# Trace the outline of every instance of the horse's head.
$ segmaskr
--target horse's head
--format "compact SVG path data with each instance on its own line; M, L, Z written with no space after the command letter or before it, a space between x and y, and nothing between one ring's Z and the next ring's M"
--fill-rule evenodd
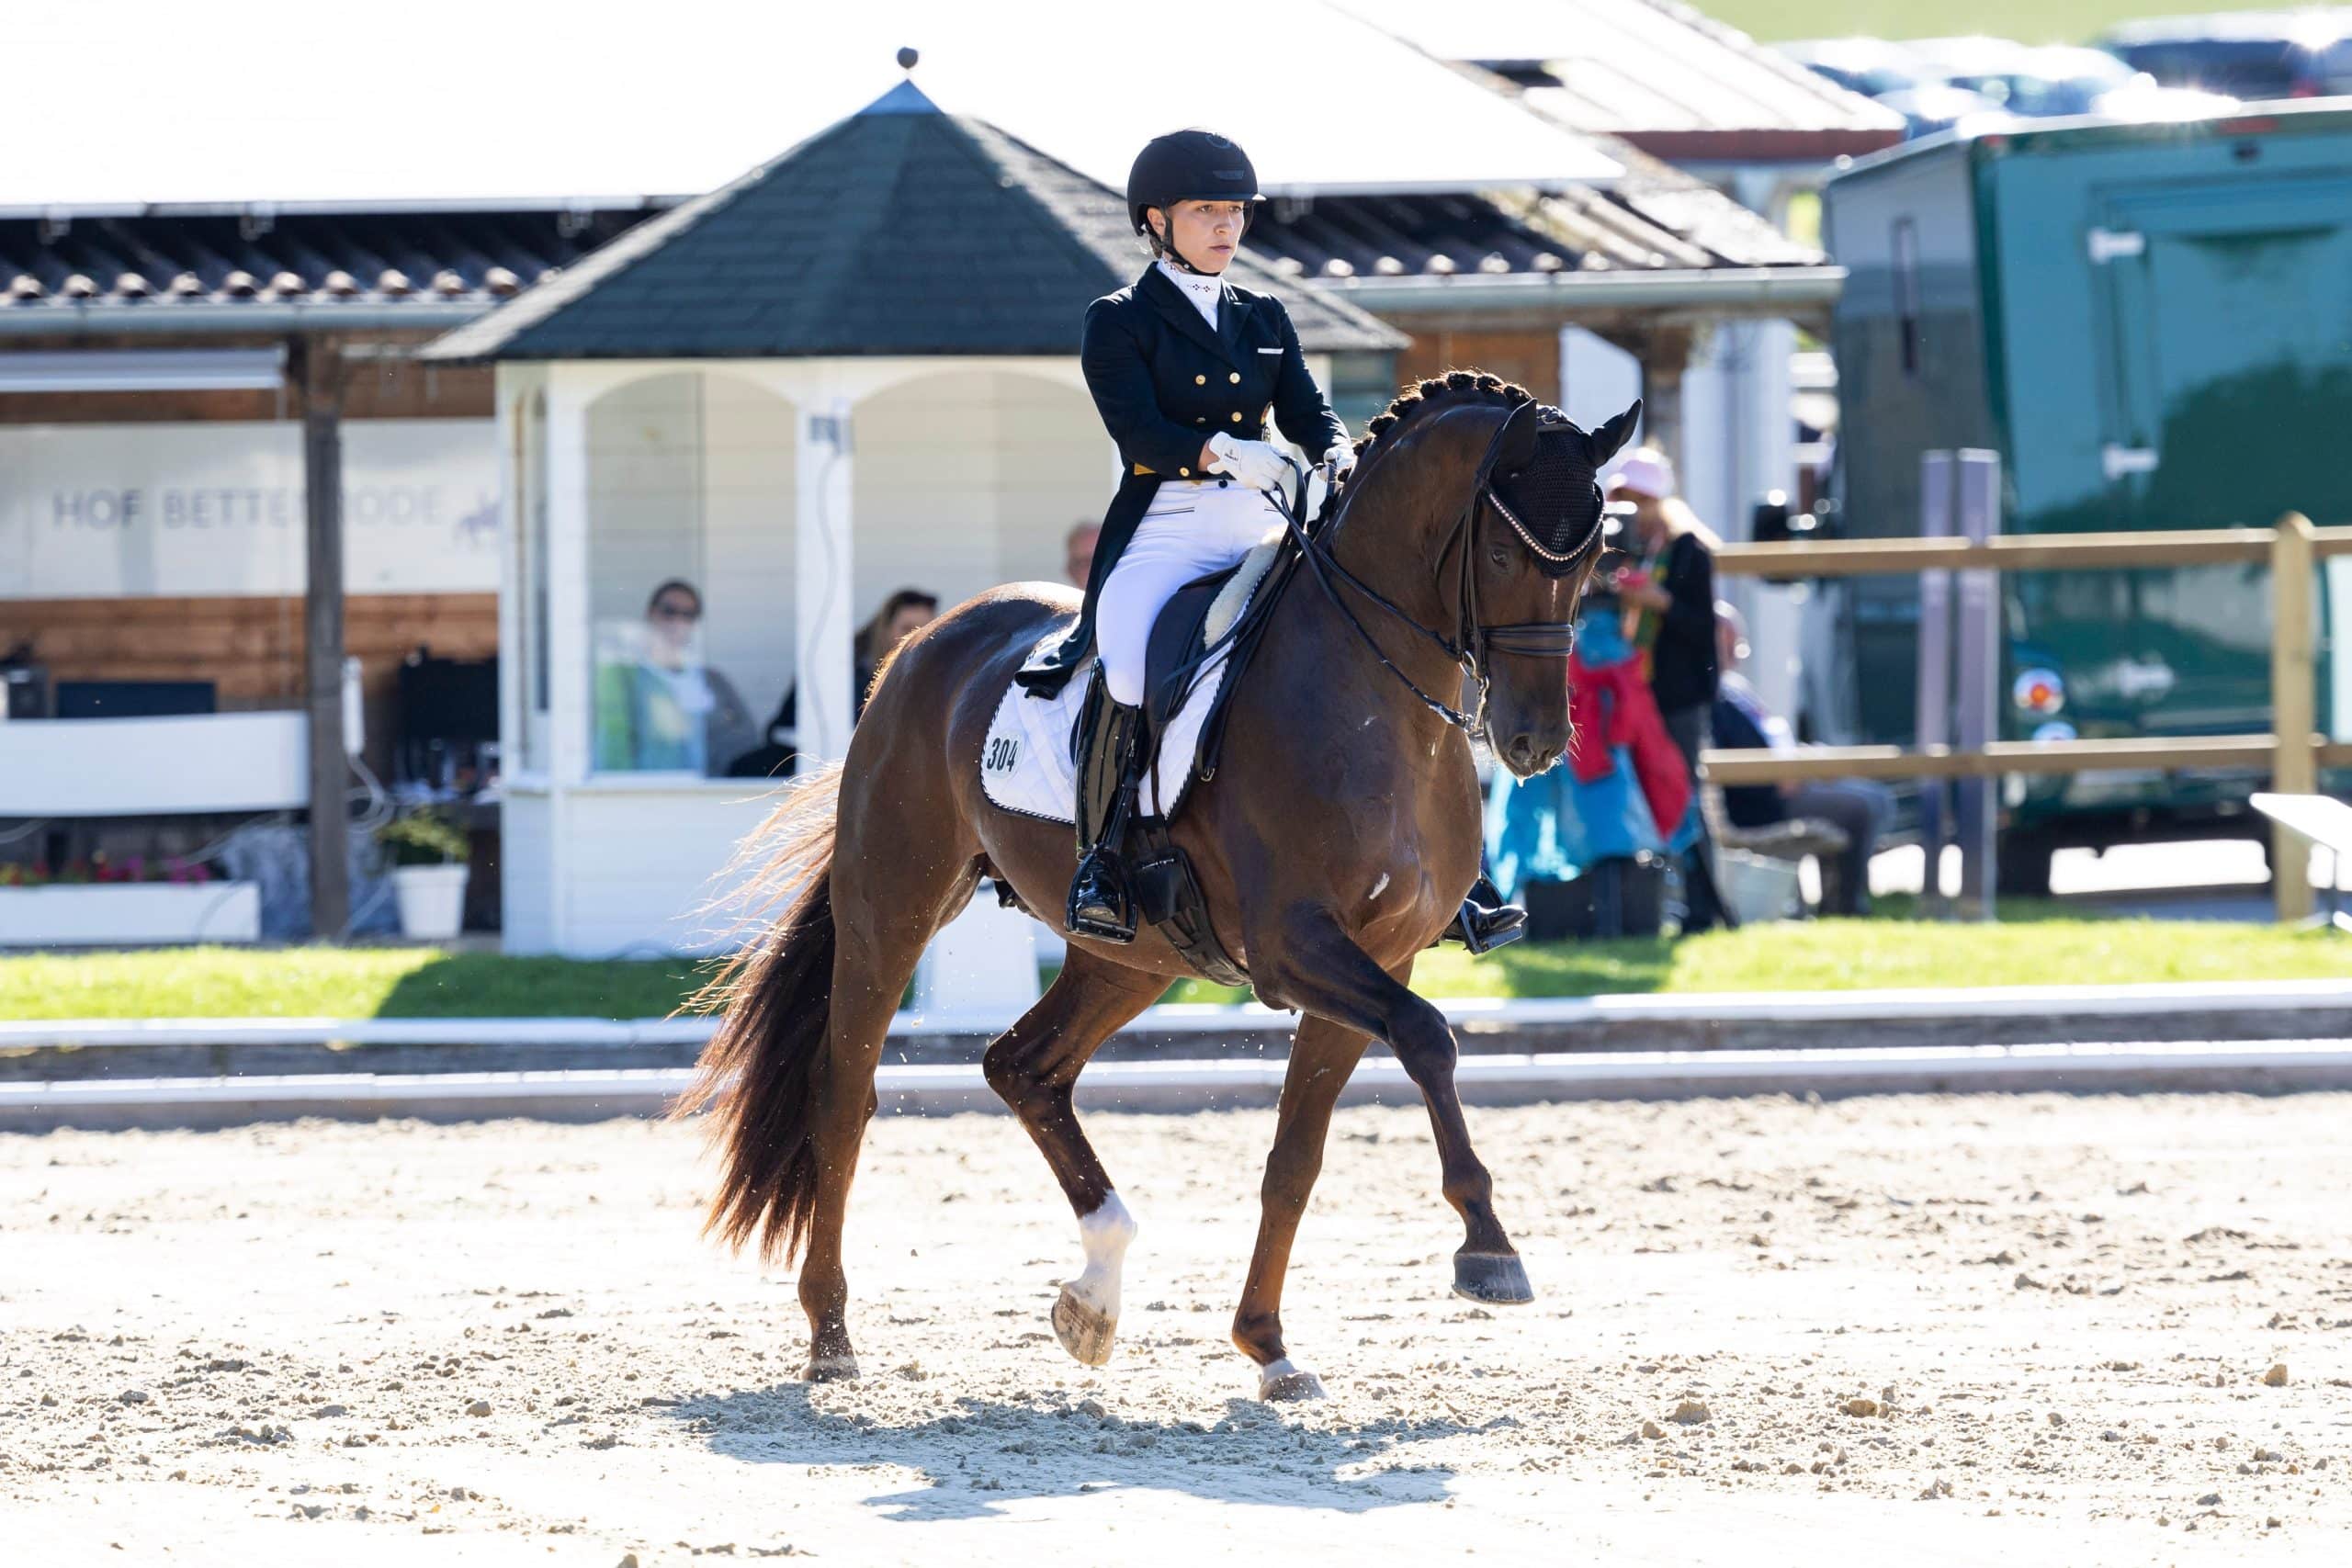
M1543 773L1563 757L1570 742L1570 722L1565 664L1579 600L1602 553L1602 499L1597 475L1630 435L1640 417L1639 400L1627 411L1589 433L1551 409L1527 403L1512 409L1490 439L1489 456L1476 481L1479 498L1464 545L1470 551L1462 622L1476 671L1484 680L1483 726L1489 748L1499 761L1522 779Z
M1493 376L1458 370L1409 388L1368 424L1360 473L1329 536L1336 560L1340 533L1358 537L1384 587L1377 592L1350 571L1356 593L1374 598L1478 678L1482 727L1494 755L1521 778L1541 773L1566 753L1570 735L1566 667L1578 602L1603 550L1599 469L1625 444L1640 416L1640 402L1590 433ZM1436 671L1425 663L1421 682L1396 671L1431 708L1444 707L1424 681Z

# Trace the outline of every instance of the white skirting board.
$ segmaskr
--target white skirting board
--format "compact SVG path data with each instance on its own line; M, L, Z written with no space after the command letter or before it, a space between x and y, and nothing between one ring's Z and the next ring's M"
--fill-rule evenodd
M253 942L260 937L260 900L257 884L235 882L186 885L127 883L51 886L25 888L0 888L0 947L101 946L198 942Z

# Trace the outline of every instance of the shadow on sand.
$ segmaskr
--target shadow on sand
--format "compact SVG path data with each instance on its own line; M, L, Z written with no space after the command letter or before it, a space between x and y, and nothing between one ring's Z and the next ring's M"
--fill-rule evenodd
M1253 1400L1235 1398L1214 1426L1192 1420L1138 1421L1105 1414L1092 1399L1034 1405L966 1397L953 1412L905 1426L824 1408L807 1384L794 1383L688 1400L669 1413L704 1436L713 1451L747 1462L808 1465L888 1464L920 1471L922 1485L867 1499L888 1519L915 1522L990 1517L1008 1502L1078 1495L1125 1487L1169 1490L1212 1501L1339 1509L1351 1513L1443 1499L1454 1472L1448 1466L1393 1461L1405 1445L1513 1426L1510 1416L1477 1425L1445 1419L1392 1419L1327 1428L1302 1425Z

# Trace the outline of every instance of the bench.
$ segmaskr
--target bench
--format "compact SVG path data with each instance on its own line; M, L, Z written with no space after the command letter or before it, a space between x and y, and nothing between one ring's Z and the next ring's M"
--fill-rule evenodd
M1798 867L1806 857L1816 859L1826 903L1839 872L1838 857L1850 846L1848 834L1835 823L1813 818L1796 818L1756 828L1742 828L1730 824L1720 784L1701 783L1702 812L1716 849L1723 897L1741 921L1781 919L1804 912Z
M2330 853L2326 915L2314 918L2313 923L2352 931L2352 916L2343 909L2340 891L2341 867L2346 853L2352 852L2352 804L2327 795L2256 793L2251 796L2251 805L2267 818ZM2307 874L2306 868L2278 864L2275 869L2276 875Z

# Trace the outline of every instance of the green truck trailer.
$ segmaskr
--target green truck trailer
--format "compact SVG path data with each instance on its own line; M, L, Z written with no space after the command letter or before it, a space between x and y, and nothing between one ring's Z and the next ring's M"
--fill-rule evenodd
M1967 138L1939 137L1859 162L1829 182L1823 211L1827 245L1850 276L1834 323L1841 411L1829 505L1834 531L1850 538L1917 534L1922 452L1973 446L1998 451L2003 463L2002 529L2011 535L2267 525L2291 509L2322 525L2352 523L2352 99L2251 107L2222 119L2155 125L2061 121ZM2009 739L2254 733L2270 729L2267 570L2233 566L2018 574L2006 578L2005 733ZM2179 770L2009 780L2003 800L2002 886L2012 892L2045 891L2052 849L2256 832L2245 806L2258 775ZM1814 683L1813 729L1826 739L1913 741L1917 582L1873 577L1826 595L1842 680ZM2352 615L2352 583L2332 561L2322 596L2321 718L2332 734L2352 734L2352 635L2335 637L2329 603Z

